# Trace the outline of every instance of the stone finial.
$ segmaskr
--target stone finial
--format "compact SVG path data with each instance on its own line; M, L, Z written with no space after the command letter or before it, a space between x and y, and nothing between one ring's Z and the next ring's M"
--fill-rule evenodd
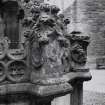
M70 38L71 48L71 54L72 62L73 70L76 70L77 68L77 71L81 70L79 71L88 70L85 66L87 59L87 47L90 41L90 37L85 35L83 35L83 33L79 31L73 31L71 34Z

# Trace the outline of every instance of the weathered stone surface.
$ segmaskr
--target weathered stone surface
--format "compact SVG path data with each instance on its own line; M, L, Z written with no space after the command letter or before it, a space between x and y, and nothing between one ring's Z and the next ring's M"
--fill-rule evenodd
M39 15L36 17L32 17L32 23L28 26L30 26L30 30L27 32L26 32L25 36L29 38L30 45L31 49L30 55L31 59L31 64L33 68L35 76L40 75L40 73L42 73L41 75L51 74L56 73L61 74L66 73L70 71L70 43L68 39L64 36L67 34L65 28L68 23L66 19L66 22L63 18L59 17L58 16L57 14L59 10L60 9L55 6L51 6L47 4L43 4L39 6L33 5L35 7L31 9L34 11L33 14L34 15L36 15L36 11ZM35 72L36 70L37 72L37 73Z
M89 37L78 35L72 35L68 34L67 30L67 26L70 22L69 19L66 19L63 14L58 15L59 9L58 7L47 4L41 3L41 5L38 1L28 0L23 1L7 1L3 2L4 7L1 9L3 10L1 14L2 16L2 20L6 20L4 24L5 28L4 32L3 41L1 38L0 45L0 97L0 101L2 96L5 101L5 96L7 100L2 103L5 104L16 104L23 105L21 104L30 105L28 104L35 105L45 105L43 104L49 105L51 104L51 100L55 97L64 95L69 93L73 90L72 86L71 86L73 82L78 80L82 83L91 79L91 75L88 70L83 68L85 66L86 62L87 51L87 47L89 43ZM20 27L26 29L21 31L24 31L25 39L24 43L22 43L20 37L21 33L17 33L13 35L16 28L19 32ZM74 96L77 94L78 98L81 97L77 92ZM17 42L15 39L18 37ZM6 15L9 18L7 20ZM9 24L11 20L12 24ZM23 32L21 36L23 38ZM82 86L81 84L77 86ZM13 18L15 21L12 21ZM14 30L14 26L16 26L15 28ZM5 7L8 6L8 8ZM0 103L1 105L1 100Z
M19 93L23 93L21 92L25 93L34 94L40 97L42 97L46 96L63 94L64 92L64 94L69 92L72 91L72 86L69 84L67 83L70 82L70 83L74 80L81 79L83 82L84 80L87 81L91 79L91 74L88 72L82 73L84 72L73 72L62 76L63 77L57 78L47 78L44 80L43 78L35 83L35 84L27 82L25 83L18 83L14 84L10 83L4 83L0 84L0 95L12 94Z
M88 68L86 68L85 63L86 65L87 57L87 47L90 41L90 37L86 35L85 35L79 31L74 31L70 34L72 35L66 36L69 38L71 46L71 51L70 49L71 53L70 51L71 55L71 66L74 72L75 71L81 71L84 70L82 71L87 70L88 72Z

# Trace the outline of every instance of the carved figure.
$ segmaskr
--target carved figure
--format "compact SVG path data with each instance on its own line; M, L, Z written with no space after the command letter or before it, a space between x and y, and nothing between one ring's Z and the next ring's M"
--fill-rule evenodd
M87 59L87 47L89 43L90 39L90 37L85 35L85 37L81 32L77 31L73 31L71 34L70 38L71 46L71 52L72 66L74 70L78 70L76 69L81 70L85 70L87 69L83 67L85 66Z
M47 4L41 4L39 7L34 5L34 8L32 8L32 11L34 18L32 18L32 19L29 25L30 25L30 28L25 34L26 37L29 38L31 45L31 63L33 67L33 69L43 71L41 72L50 73L54 73L58 72L60 73L69 72L70 68L70 44L69 40L65 37L66 32L64 27L65 27L63 23L65 22L63 20L61 23L61 20L57 14L59 12L59 8L58 8L55 6L51 6ZM27 23L25 19L25 23L26 25L29 21L27 19ZM37 16L35 16L36 14L37 11Z

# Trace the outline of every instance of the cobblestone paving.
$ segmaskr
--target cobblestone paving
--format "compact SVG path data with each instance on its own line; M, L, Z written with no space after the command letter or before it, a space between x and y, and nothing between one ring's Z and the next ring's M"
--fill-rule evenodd
M84 98L83 102L84 104L82 105L105 105L105 93L101 93L88 91L84 91Z

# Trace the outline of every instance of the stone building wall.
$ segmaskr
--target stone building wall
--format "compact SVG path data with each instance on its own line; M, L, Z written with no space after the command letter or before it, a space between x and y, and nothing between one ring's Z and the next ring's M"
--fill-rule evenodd
M64 12L66 17L71 17L71 25L69 25L69 31L75 30L79 30L83 32L85 34L89 35L91 38L91 42L88 48L88 56L94 56L96 57L101 56L105 56L105 0L77 0L77 2L74 1L74 4L71 6ZM75 24L76 22L76 26Z

